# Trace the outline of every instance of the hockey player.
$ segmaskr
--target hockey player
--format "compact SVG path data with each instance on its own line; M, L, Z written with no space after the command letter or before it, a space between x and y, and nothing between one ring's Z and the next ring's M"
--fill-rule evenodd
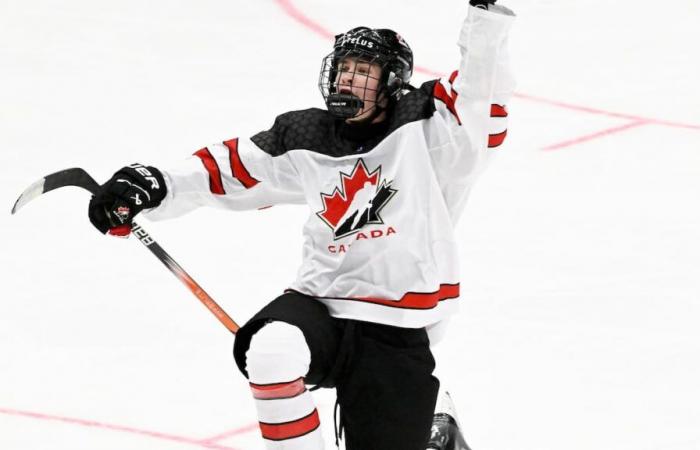
M283 203L307 204L311 211L304 229L304 259L295 282L242 327L235 339L234 356L239 369L248 377L257 408L262 435L268 449L323 449L318 414L307 386L335 388L347 450L424 450L428 444L438 388L430 346L447 318L457 311L460 285L454 228L476 177L506 136L506 104L514 88L507 61L506 40L514 14L490 0L472 0L458 42L462 54L459 68L451 76L412 87L413 53L404 39L392 30L359 27L337 36L333 50L323 61L319 83L327 108L288 112L277 117L272 128L248 138L235 138L202 148L179 166L165 171L136 164L120 169L90 201L89 219L102 232L127 236L134 216L143 210L151 220L171 218L205 205L237 210L258 208Z

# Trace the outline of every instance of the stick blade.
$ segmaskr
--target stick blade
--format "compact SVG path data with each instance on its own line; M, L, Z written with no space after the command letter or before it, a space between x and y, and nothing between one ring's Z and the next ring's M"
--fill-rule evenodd
M27 203L40 195L44 192L45 178L42 178L31 185L26 189L21 194L16 201L12 209L11 213L14 214L22 207Z
M42 194L64 186L73 186L80 187L94 193L100 185L82 168L70 168L48 175L33 183L23 191L16 201L10 213L14 214L26 204Z

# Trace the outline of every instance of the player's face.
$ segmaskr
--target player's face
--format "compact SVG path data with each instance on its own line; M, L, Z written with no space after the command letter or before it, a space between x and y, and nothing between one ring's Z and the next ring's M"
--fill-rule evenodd
M352 94L363 100L364 104L363 108L358 112L356 116L348 120L348 122L359 122L370 116L376 105L385 106L386 100L383 94L378 93L380 84L382 70L378 64L367 62L357 58L347 57L341 60L338 65L338 72L335 80L337 88L337 92L341 94Z

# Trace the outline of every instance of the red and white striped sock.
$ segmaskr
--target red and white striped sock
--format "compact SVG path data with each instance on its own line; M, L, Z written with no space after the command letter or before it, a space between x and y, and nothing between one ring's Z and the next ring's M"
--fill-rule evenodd
M268 450L320 450L324 448L318 413L310 393L305 386L303 378L309 370L310 360L310 352L302 333L297 327L281 322L273 322L266 325L253 336L250 347L246 355L250 386L255 400L261 432Z

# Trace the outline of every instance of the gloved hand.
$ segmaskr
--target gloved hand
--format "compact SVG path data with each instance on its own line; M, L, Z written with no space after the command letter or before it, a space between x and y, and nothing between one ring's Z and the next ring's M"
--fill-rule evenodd
M89 203L88 214L90 221L100 232L125 237L129 235L133 218L144 209L152 208L158 206L166 196L166 188L163 176L159 170L153 167L147 167L137 163L124 167L114 174L112 178L100 187Z
M470 4L475 7L488 10L489 9L489 5L493 5L496 1L497 0L470 0Z

